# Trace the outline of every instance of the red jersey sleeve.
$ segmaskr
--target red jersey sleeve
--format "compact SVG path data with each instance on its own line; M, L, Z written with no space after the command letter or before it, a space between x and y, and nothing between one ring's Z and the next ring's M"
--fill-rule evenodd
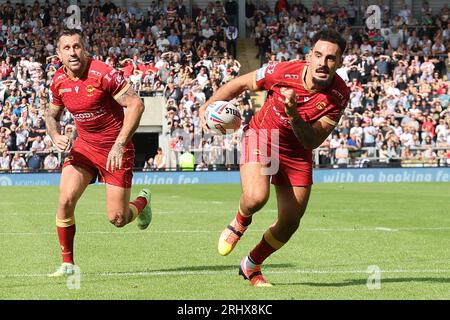
M337 125L348 104L350 93L348 88L343 81L337 81L337 85L333 87L330 91L331 107L327 108L327 110L323 116L323 119L327 122L333 125Z
M281 69L282 63L275 62L271 62L257 70L256 73L256 84L259 88L267 90L270 90L272 86L276 83L280 81L279 77L280 77L281 72L280 74L279 69Z
M329 110L323 115L322 119L326 122L332 125L336 126L339 122L342 115L345 109L335 105L336 104L331 104L331 107L327 109Z
M103 90L111 95L115 100L119 97L128 89L130 85L128 81L124 77L121 71L111 68L108 69L110 70L106 69L107 73L103 77L101 83Z
M50 104L57 107L64 107L61 97L59 93L59 89L58 88L57 83L54 78L50 87L50 94L51 92L50 99ZM55 77L57 76L56 74Z

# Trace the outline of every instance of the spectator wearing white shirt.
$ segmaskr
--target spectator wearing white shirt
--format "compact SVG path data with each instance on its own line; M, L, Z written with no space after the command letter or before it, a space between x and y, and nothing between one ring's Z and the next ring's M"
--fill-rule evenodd
M385 119L384 117L380 115L380 111L376 110L378 111L375 111L375 115L373 119L373 125L376 127L380 127L384 123Z
M215 35L215 34L213 30L208 23L206 24L205 24L203 28L201 33L204 38L208 40Z
M345 141L341 141L340 144L340 145L335 151L335 156L338 167L343 168L347 167L347 166L349 162L349 151L345 143Z
M402 19L404 23L408 24L410 23L411 11L406 4L403 4L402 8L398 13L398 14Z
M375 142L375 138L378 132L378 130L372 125L372 121L370 119L369 121L365 121L362 126L363 128L363 146L366 147L375 147L376 143Z
M31 148L36 150L37 151L43 151L45 148L45 144L41 136L37 135L31 146Z
M161 31L157 40L156 41L156 45L161 52L165 52L170 47L170 43L166 37L165 36L165 32L163 31Z
M410 146L410 147L414 145L414 141L413 136L409 127L405 127L403 132L400 136L399 138L402 144L402 145L406 146Z
M44 162L44 169L50 171L51 169L51 171L59 169L59 163L58 158L53 154L55 153L51 152L45 157Z
M420 69L422 72L423 73L427 73L428 75L432 75L435 67L433 63L433 62L430 61L428 56L424 56L424 62L420 65Z
M29 133L27 124L23 124L19 126L18 126L15 132L16 132L16 143L18 150L26 150Z
M207 83L209 79L208 75L206 71L206 67L201 67L198 74L196 77L196 81L197 79L198 83L201 87L203 89Z
M360 125L360 123L359 119L355 118L353 121L353 125L350 130L350 132L349 130L350 136L355 135L361 139L362 139L363 133L363 129Z
M0 158L0 171L8 171L10 170L10 166L11 160L9 155L7 151L3 151L2 154L2 156Z
M406 42L407 47L410 49L414 44L419 43L419 37L417 35L417 31L415 30L413 30L408 38Z
M280 51L277 53L276 58L279 61L289 61L290 59L290 55L286 48L287 47L283 44L281 44L280 47Z
M445 123L444 119L439 119L439 123L436 127L435 130L436 136L442 135L447 136L448 127Z
M438 39L436 39L435 43L431 46L432 55L442 55L446 53L446 49L443 43Z
M16 173L21 172L25 169L27 165L25 160L24 159L19 153L15 153L12 160L11 161L11 168L13 173Z
M373 49L369 42L367 38L365 38L364 37L363 42L360 46L361 55L362 54L371 54Z
M398 31L397 27L393 27L392 30L392 31L388 37L387 38L389 42L389 43L394 50L398 49L399 46L402 41L402 37L400 33Z

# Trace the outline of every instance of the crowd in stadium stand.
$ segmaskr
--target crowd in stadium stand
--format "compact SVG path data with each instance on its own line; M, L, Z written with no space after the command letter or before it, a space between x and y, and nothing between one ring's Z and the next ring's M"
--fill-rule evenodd
M315 153L316 165L363 166L375 163L400 163L404 165L450 165L450 95L448 91L450 72L450 10L446 4L439 12L432 12L425 1L420 15L414 16L406 5L395 16L381 0L377 2L381 9L381 30L369 30L364 23L368 0L359 8L350 0L341 8L336 1L325 8L317 0L309 9L299 1L278 0L273 8L262 0L258 6L246 0L246 28L254 39L261 65L275 61L304 59L310 48L312 35L322 28L337 28L348 42L348 49L344 56L344 65L337 72L348 84L352 91L349 105L338 127ZM190 14L182 0L165 3L159 0L144 8L137 1L126 7L117 7L112 0L81 2L81 28L87 40L87 48L93 57L121 70L141 96L164 96L166 100L166 121L163 127L169 141L166 156L161 149L145 163L144 170L175 168L183 152L194 151L198 170L208 170L222 163L229 169L238 161L240 132L223 136L203 136L199 124L198 109L216 89L240 73L239 52L236 52L238 13L237 0L212 1L203 10L194 5ZM53 75L60 66L55 50L57 33L71 18L66 12L68 1L47 1L30 5L4 3L0 5L0 170L17 172L42 169L59 170L61 160L46 133L44 115L49 102L49 86ZM255 111L248 93L243 93L235 102L243 111L244 123L248 123ZM71 114L67 111L60 120L62 131L74 140L76 131Z

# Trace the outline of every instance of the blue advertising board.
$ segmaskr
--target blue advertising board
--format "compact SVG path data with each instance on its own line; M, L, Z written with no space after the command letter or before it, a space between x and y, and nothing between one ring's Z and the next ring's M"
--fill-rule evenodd
M450 168L444 167L442 168L385 168L381 169L373 168L349 169L318 169L314 170L314 183L388 183L411 182L450 182ZM133 185L139 185L178 184L238 184L240 181L239 171L204 171L200 172L134 172ZM32 186L59 185L60 173L16 173L14 174L0 174L0 186Z

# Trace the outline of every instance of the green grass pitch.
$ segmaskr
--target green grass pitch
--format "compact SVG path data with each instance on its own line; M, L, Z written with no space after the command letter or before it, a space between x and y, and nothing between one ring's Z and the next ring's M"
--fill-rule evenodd
M75 260L81 271L79 289L69 289L64 278L48 278L46 274L54 271L60 262L60 254L55 227L55 213L58 195L58 187L0 187L0 299L243 299L450 299L450 184L417 183L410 184L314 184L310 203L299 230L287 245L268 259L263 268L264 275L275 285L271 288L253 288L238 275L238 263L260 239L264 231L276 218L276 205L273 188L269 203L255 217L251 226L234 251L228 257L221 257L217 252L217 241L220 233L236 212L240 191L240 185L204 185L180 186L152 185L154 220L148 230L140 231L134 223L118 230L108 222L105 212L104 186L90 186L80 201L76 212L77 234L75 240ZM369 266L377 266L381 271L380 289L368 289L367 282L371 274L366 272ZM133 195L137 194L142 186L134 186Z

